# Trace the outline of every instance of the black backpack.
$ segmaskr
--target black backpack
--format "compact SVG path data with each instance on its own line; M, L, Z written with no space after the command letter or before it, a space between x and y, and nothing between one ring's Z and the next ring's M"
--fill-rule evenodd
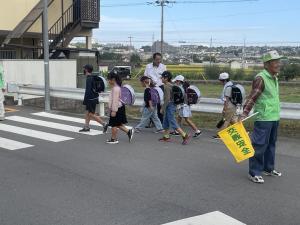
M230 99L231 103L235 105L235 106L238 105L243 105L245 96L245 90L243 86L239 84L235 84L229 87L233 88L232 89L232 91Z
M185 95L183 88L176 85L175 84L172 88L172 92L174 104L176 105L183 104L185 102L184 93Z
M94 75L93 78L93 91L96 93L100 93L104 92L107 86L107 82L106 82L105 78L102 78L104 77L98 75Z

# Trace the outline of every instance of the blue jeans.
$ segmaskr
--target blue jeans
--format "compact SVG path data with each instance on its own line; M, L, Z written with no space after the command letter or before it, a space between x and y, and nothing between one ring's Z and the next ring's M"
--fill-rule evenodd
M146 127L149 123L151 118L157 130L161 130L163 129L162 126L160 119L158 117L157 108L155 108L152 112L149 108L145 107L143 109L142 117L140 122L136 127L137 129L141 129Z
M275 153L277 137L277 133L279 124L279 121L256 121L254 124L254 130L251 137L252 144L255 150L255 156L249 159L249 174L252 176L260 176L263 171L271 172L274 168L275 164Z
M175 118L176 109L176 105L173 103L169 103L166 108L165 113L164 111L163 127L165 130L169 130L171 128L175 130L179 128L179 127Z

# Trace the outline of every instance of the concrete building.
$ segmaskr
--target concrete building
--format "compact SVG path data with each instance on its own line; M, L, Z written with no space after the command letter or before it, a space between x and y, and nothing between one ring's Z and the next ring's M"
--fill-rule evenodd
M43 46L42 37L42 22L43 0L6 0L2 2L0 9L0 59L35 59L42 58L42 50ZM48 0L49 17L48 17L50 57L53 59L58 58L63 54L65 58L69 58L70 52L68 46L74 37L86 37L86 49L92 49L92 33L93 29L98 28L100 19L100 0Z

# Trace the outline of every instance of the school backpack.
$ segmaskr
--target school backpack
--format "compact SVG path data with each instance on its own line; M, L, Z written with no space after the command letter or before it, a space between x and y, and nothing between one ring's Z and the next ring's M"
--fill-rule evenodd
M196 104L200 101L201 95L201 93L197 86L192 85L190 86L186 89L187 100L187 104L189 105Z
M135 101L135 92L134 90L130 85L126 84L121 87L121 94L120 101L125 105L133 105Z
M154 89L158 92L159 96L159 104L161 104L161 106L164 102L164 93L161 87L155 87Z
M160 103L160 97L157 89L153 88L150 88L150 92L151 96L152 105L155 106Z
M185 101L185 96L184 98L185 93L182 87L175 85L173 85L172 88L173 101L175 105L183 104Z
M231 97L229 98L232 104L236 106L239 105L243 105L245 100L245 90L243 86L239 84L235 84L229 87L233 88L232 89Z
M94 92L96 93L100 93L104 92L107 87L107 82L104 77L97 75L93 75L93 87L92 87Z

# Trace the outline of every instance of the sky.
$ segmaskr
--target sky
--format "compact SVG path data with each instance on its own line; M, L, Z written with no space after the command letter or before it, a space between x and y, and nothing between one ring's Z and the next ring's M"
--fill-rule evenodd
M165 8L165 25L164 40L169 43L175 45L179 45L179 43L186 42L186 44L209 45L211 37L213 46L243 45L245 39L246 46L261 45L296 45L300 45L300 31L299 27L300 17L300 0L259 0L251 2L239 2L192 4L175 4ZM101 17L100 28L94 31L94 39L101 43L118 43L129 44L129 37L132 36L132 44L138 47L151 44L154 36L154 40L160 40L160 30L161 8L151 5L132 6L122 7L104 7L112 4L145 3L153 0L101 0ZM183 2L183 0L177 0L177 2Z

